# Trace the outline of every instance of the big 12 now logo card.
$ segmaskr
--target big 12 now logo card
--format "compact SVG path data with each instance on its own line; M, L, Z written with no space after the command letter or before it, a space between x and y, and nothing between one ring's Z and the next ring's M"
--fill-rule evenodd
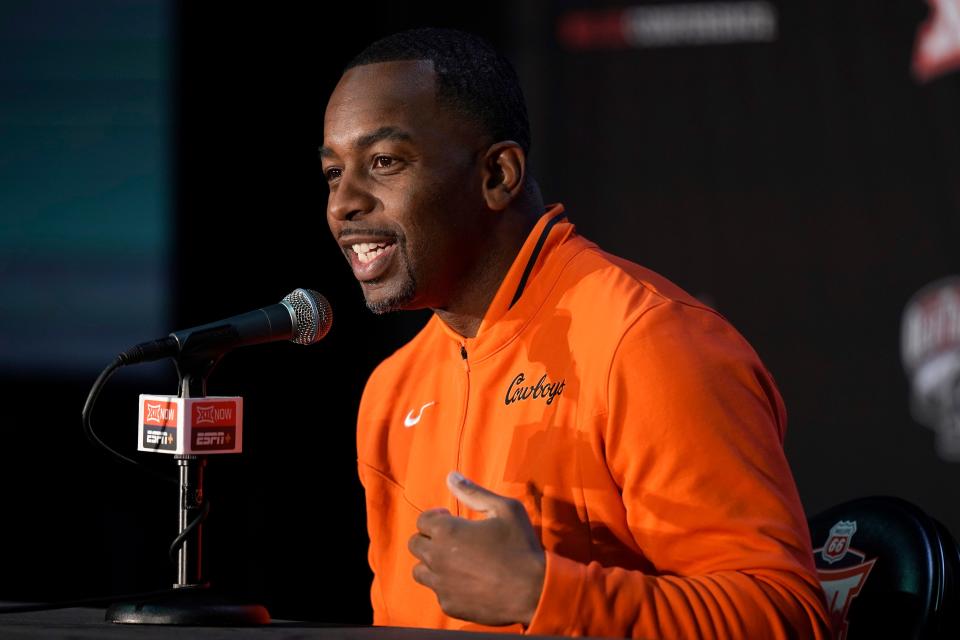
M242 397L211 397L209 398L186 399L186 419L190 422L186 434L185 448L187 453L238 453L242 451Z
M182 402L180 398L165 396L157 396L141 394L139 400L139 429L138 450L169 453L179 453L179 435L182 431Z
M241 397L222 397L182 398L174 396L161 396L140 394L138 450L174 454L242 453L242 422L243 405Z

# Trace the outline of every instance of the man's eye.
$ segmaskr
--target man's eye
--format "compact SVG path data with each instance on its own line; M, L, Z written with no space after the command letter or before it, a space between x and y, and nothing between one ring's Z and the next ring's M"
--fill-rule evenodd
M387 168L391 167L394 163L394 159L388 156L379 155L374 158L374 166L377 168Z
M340 168L333 167L326 170L324 174L328 182L331 182L337 179L341 176L342 172Z

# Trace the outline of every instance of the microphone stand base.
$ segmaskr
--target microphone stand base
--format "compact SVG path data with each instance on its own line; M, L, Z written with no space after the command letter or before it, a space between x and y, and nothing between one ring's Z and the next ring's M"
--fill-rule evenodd
M106 610L105 621L120 624L136 624L234 627L267 625L272 621L266 607L254 604L238 604L215 594L203 587L182 587L170 594L142 600L138 602L114 603Z

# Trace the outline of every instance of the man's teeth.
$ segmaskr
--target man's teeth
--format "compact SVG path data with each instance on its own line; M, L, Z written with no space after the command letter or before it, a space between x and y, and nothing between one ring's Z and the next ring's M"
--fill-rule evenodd
M390 243L361 243L352 245L352 250L357 254L358 258L361 263L366 263L371 261L381 254Z

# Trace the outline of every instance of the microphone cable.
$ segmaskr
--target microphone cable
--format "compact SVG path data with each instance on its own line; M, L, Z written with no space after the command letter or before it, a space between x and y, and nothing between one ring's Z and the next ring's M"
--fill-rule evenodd
M93 430L92 419L92 413L94 405L102 389L110 377L121 367L127 364L126 351L117 356L99 375L95 381L88 395L82 411L82 422L85 435L95 445L99 446L118 459L124 462L135 466L149 475L164 482L179 484L179 479L159 472L130 457L124 455L113 449L99 438Z

